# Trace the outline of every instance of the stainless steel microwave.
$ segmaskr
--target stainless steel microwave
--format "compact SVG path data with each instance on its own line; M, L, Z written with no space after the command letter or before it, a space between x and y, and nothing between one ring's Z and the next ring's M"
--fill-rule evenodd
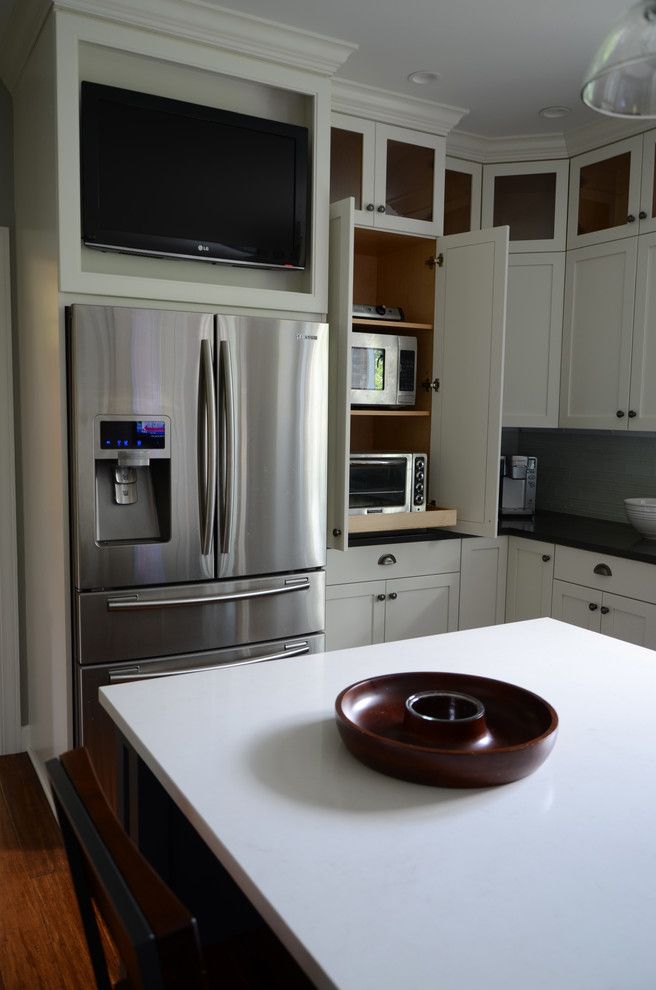
M353 331L351 338L351 404L357 406L406 407L416 404L417 337L370 333Z
M422 511L426 509L426 493L427 455L423 453L395 453L366 453L352 454L350 458L349 481L349 515L357 515Z

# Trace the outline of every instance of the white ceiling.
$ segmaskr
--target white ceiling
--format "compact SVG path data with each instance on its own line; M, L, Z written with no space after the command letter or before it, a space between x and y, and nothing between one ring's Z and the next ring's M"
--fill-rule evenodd
M204 0L232 9L358 44L360 49L352 54L337 74L342 78L470 110L458 129L483 136L500 137L568 131L600 118L582 105L579 95L583 73L610 27L631 0L425 0L227 0ZM538 111L545 106L562 104L571 108L570 116L554 121L538 117ZM430 70L441 73L439 81L419 87L406 80L414 70ZM0 38L10 9L21 0L0 0Z
M567 131L600 118L580 102L581 77L612 24L630 4L629 0L421 0L226 0L218 5L359 44L359 48L339 70L338 77L467 109L471 112L460 123L459 130L494 137ZM431 70L442 74L436 83L418 86L407 81L408 74L416 70ZM545 121L537 112L549 105L567 105L573 112L566 118Z

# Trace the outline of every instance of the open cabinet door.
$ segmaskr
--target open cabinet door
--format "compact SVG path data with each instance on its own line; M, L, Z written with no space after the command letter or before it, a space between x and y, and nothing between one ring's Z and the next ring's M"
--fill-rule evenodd
M348 492L350 447L350 386L351 382L350 341L353 297L354 245L354 199L350 198L331 205L329 233L329 287L328 310L329 334L329 382L327 541L327 548L346 550L348 546Z
M453 529L474 535L492 537L497 534L508 246L508 226L439 238L438 245L444 260L436 278L436 316L433 375L441 383L433 401L429 490L440 506L457 507L458 523Z

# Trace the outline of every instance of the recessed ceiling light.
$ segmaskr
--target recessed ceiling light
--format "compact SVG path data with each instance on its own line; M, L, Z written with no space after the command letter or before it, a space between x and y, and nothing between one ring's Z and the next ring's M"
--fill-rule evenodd
M558 118L566 116L570 113L570 108L563 106L550 106L544 108L539 111L539 115L545 118Z
M441 74L433 71L421 70L412 72L408 77L408 80L418 85L425 85L433 82L442 77Z

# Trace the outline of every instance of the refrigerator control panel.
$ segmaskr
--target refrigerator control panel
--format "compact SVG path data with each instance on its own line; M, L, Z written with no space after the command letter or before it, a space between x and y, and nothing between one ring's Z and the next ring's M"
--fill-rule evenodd
M170 434L171 426L170 419L164 415L159 417L107 415L96 416L96 457L115 459L120 452L131 451L147 451L149 456L169 458L170 454Z

